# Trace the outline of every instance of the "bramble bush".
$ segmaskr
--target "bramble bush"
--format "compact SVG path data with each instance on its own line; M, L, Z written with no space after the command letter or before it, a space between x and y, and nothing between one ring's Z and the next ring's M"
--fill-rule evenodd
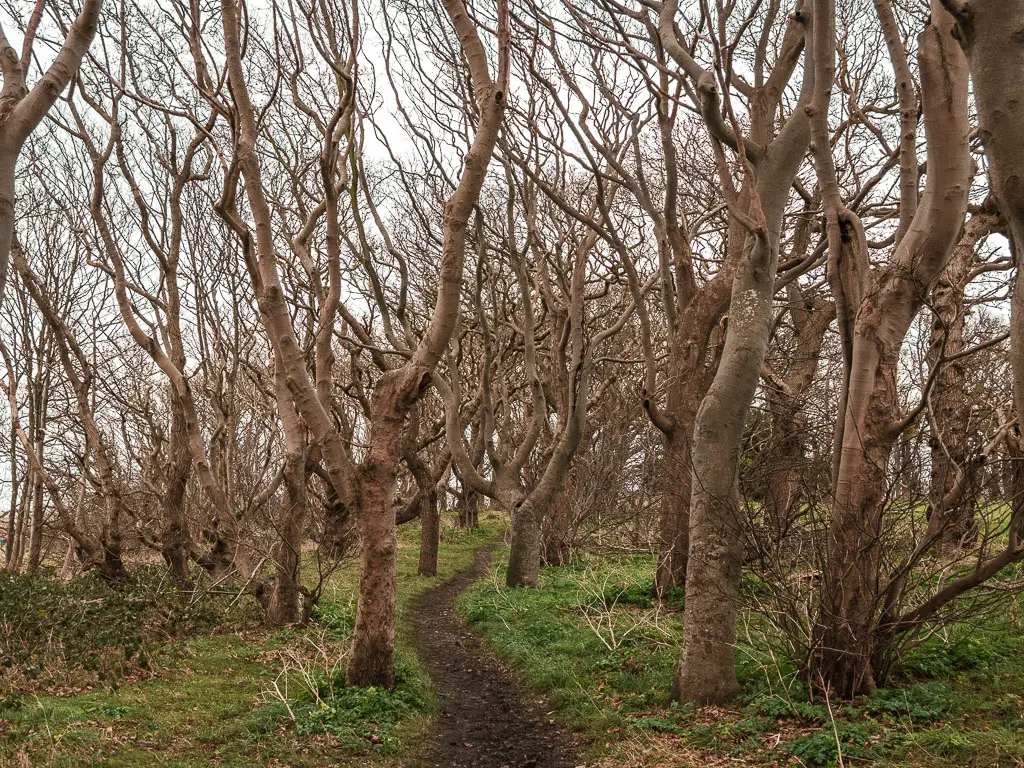
M10 694L42 686L87 686L149 671L154 645L173 638L205 635L252 625L260 620L254 606L225 590L212 589L200 581L193 592L180 592L168 581L165 570L145 565L133 570L126 581L113 584L90 572L69 581L60 580L50 571L28 575L0 570L0 693Z

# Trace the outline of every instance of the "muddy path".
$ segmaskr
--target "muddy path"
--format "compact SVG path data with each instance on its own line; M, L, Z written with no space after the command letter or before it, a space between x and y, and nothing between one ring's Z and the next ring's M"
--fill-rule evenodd
M454 600L465 589L488 572L490 553L486 550L478 550L474 568L459 573L454 579L425 594L416 605L413 619L416 648L432 679L441 707L434 743L427 749L424 766L446 768L576 768L584 764L568 735L551 722L550 708L544 700L527 692L489 651L481 639L466 628L454 608Z

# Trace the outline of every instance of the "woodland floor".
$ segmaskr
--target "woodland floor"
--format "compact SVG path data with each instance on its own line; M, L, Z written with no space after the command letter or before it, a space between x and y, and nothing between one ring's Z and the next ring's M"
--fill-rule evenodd
M344 655L352 625L357 574L354 562L334 575L309 628L268 632L258 627L256 614L239 625L239 605L229 595L204 611L224 614L206 630L146 641L143 648L119 648L117 639L134 619L124 614L142 592L106 598L102 592L71 593L72 614L60 617L60 601L46 602L46 648L29 646L26 659L0 662L0 768L160 768L316 768L360 766L379 768L667 768L771 767L1022 768L1024 759L1024 601L1007 601L999 611L936 633L905 657L891 687L851 703L813 699L780 653L780 637L756 614L743 615L737 658L743 694L731 708L667 707L664 697L673 676L682 626L682 595L662 605L651 604L651 556L579 552L569 566L542 569L540 590L509 590L504 587L504 522L490 517L478 532L459 531L446 519L437 579L417 576L418 528L404 525L399 538L399 592L395 691L344 688ZM12 626L39 613L44 592L18 593L0 580L0 643L10 649ZM121 668L98 675L79 663L77 646L96 638L100 661L116 657ZM754 596L763 588L754 574L745 574L744 589ZM48 593L68 588L55 582L43 586ZM80 619L82 603L96 613Z

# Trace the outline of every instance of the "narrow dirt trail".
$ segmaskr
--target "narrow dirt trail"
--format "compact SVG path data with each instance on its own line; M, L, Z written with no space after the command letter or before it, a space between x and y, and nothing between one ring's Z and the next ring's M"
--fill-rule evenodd
M530 695L486 648L481 640L466 628L454 609L454 599L472 583L486 575L490 561L490 551L478 550L474 568L459 573L455 578L424 595L415 607L414 622L416 647L430 675L441 703L441 712L434 744L427 753L424 766L447 768L576 768L584 765L567 735L552 723L543 699Z

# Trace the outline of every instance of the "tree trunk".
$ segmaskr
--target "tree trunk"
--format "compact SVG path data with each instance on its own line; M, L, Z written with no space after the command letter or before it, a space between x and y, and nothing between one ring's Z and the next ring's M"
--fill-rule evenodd
M12 428L10 435L10 464L11 492L7 523L7 531L4 546L4 568L16 570L20 567L20 562L15 562L16 544L16 535L19 529L18 523L19 497L19 491L21 487L18 474L15 430Z
M946 5L954 10L958 25L958 38L967 53L979 120L979 134L989 161L989 176L994 197L1007 223L1018 266L1016 280L1011 299L1011 363L1013 375L1013 402L1018 421L1024 411L1024 271L1020 268L1024 245L1024 135L1020 128L1024 121L1024 0L973 0L969 3L946 0ZM1011 483L1015 492L1020 490L1019 484Z
M686 574L687 592L684 629L684 647L671 696L678 700L707 704L729 701L740 691L734 666L735 623L739 608L739 593L743 550L737 478L745 421L757 387L770 334L777 252L770 243L767 228L749 237L747 257L738 269L733 288L729 328L717 374L699 409L693 439L693 482L690 509L690 553Z
M655 577L655 594L663 598L670 590L683 586L686 577L689 546L692 465L690 465L690 443L692 432L692 420L679 419L677 414L677 427L665 437L664 456L660 475L663 485L659 523L660 550Z
M693 472L691 443L701 400L716 372L718 357L712 351L719 324L728 307L729 291L734 269L728 266L737 262L742 249L730 245L728 249L737 255L727 255L727 265L692 298L680 320L681 328L673 342L670 353L671 377L665 411L671 427L662 430L665 437L661 474L661 513L659 519L660 550L655 577L655 592L659 597L685 584L690 542L690 511ZM742 242L742 229L731 225L728 237L730 243L736 243L737 233ZM645 402L645 408L657 426L659 420L652 415L652 406Z
M346 678L346 685L394 687L394 628L397 569L396 565L397 545L393 493L394 473L385 471L374 477L365 477L360 490L360 508L355 516L360 538L360 572L357 611Z
M60 570L59 578L64 581L69 581L74 575L77 569L75 553L76 547L74 540L69 538L67 542L67 547L64 560Z
M462 494L459 498L458 507L458 513L459 527L466 530L475 529L479 524L479 517L480 497L479 493L463 484L462 487Z
M538 585L542 543L542 533L543 511L528 497L513 507L512 512L511 534L509 562L506 577L507 587L534 587Z
M308 500L305 452L290 452L286 455L283 476L285 492L277 523L278 543L274 584L267 611L268 624L279 626L295 623L300 620L301 569L302 540Z
M806 427L798 415L789 418L773 420L773 435L768 458L767 485L764 501L764 518L768 539L765 545L771 547L774 555L796 521L799 514L800 486L804 479Z
M27 570L34 573L41 565L43 542L44 506L43 479L40 473L33 471L31 475L32 479L31 490L31 525L29 535L29 548ZM40 452L40 461L42 457L41 444L37 448Z
M21 495L19 506L17 527L15 533L15 546L12 555L12 561L14 570L20 571L23 565L25 557L25 550L26 536L28 521L29 500L31 495L31 488L27 484L27 478L26 480Z
M554 566L561 566L566 564L569 560L571 550L572 528L572 493L570 489L571 479L566 488L561 489L557 494L552 504L543 529L543 561L545 565Z
M189 531L185 514L185 498L192 465L184 416L175 401L172 392L170 439L169 476L161 503L162 510L161 553L169 569L172 580L179 589L189 589L191 585L189 569L190 543Z
M952 19L934 1L932 22L921 35L919 50L923 102L930 163L926 186L915 218L888 265L866 276L852 331L846 410L837 417L844 420L841 449L834 479L835 497L825 578L809 666L811 682L826 686L844 698L872 691L876 684L870 661L877 653L874 643L879 604L882 555L882 525L889 462L897 439L907 426L900 421L896 376L900 347L931 283L936 279L956 243L965 213L972 170L967 142L968 126L966 61L951 35Z
M7 274L9 270L10 252L15 230L15 214L16 192L15 185L17 160L21 147L20 142L12 148L0 151L0 299L3 298L7 280Z
M432 486L426 489L421 489L422 496L420 501L421 509L420 513L421 535L418 574L432 577L437 575L440 526L440 519L436 486Z
M691 447L692 475L683 649L671 695L675 700L707 703L728 701L739 690L734 664L735 630L743 553L737 482L745 420L758 385L772 326L772 305L778 261L779 232L793 179L810 143L805 108L813 80L805 73L798 105L777 130L779 78L788 83L807 35L806 15L801 8L791 16L786 38L794 43L764 87L756 89L750 99L752 140L723 126L714 76L699 67L682 45L675 31L676 2L665 2L659 18L659 38L670 55L683 67L701 94L701 113L712 136L733 146L744 170L745 184L739 195L726 189L731 214L726 263L736 264L734 276L714 280L730 293L728 330L714 376L697 412ZM716 158L722 179L731 171L723 154ZM757 161L747 155L748 150L760 156Z
M509 564L506 579L507 587L534 587L538 585L540 564L543 545L543 525L557 496L565 490L565 483L571 469L572 459L579 446L586 421L586 407L589 383L589 359L582 359L582 344L578 333L574 336L580 356L572 367L580 372L575 378L577 387L565 409L564 427L559 435L540 479L527 496L512 506L512 532ZM582 290L578 290L579 301L574 304L576 308L575 316L582 316ZM582 285L582 267L574 271L573 282ZM582 323L576 323L578 329Z

